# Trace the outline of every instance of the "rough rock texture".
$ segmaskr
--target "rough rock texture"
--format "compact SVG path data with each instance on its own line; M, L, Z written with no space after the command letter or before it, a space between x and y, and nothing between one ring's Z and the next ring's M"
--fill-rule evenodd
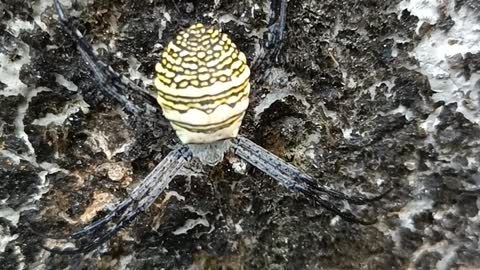
M39 246L45 234L66 235L89 223L112 205L126 197L131 185L141 180L178 141L160 114L143 118L128 115L101 93L93 78L71 41L60 29L50 1L3 0L0 4L0 262L2 269L382 269L475 269L480 267L480 217L479 213L480 159L480 3L476 0L438 1L403 0L353 1L289 1L286 40L277 65L269 69L261 68L253 71L252 102L241 133L317 178L319 182L349 193L376 193L390 185L395 189L380 202L357 209L357 215L378 217L378 223L371 226L350 224L280 186L263 174L249 167L243 175L234 171L231 158L213 168L185 172L170 185L169 192L134 223L115 237L101 250L84 255L65 256L50 254ZM272 14L269 1L160 1L154 0L74 1L61 0L69 13L106 63L141 84L151 87L152 72L163 47L181 29L196 22L214 25L227 32L252 62L261 54L260 45Z

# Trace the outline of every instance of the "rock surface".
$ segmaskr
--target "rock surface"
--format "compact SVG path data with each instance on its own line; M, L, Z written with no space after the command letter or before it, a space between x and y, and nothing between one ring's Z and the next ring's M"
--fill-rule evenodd
M4 0L0 5L0 262L2 269L426 269L480 269L480 187L480 3L475 0L437 1L404 0L368 1L289 1L286 40L277 65L253 71L252 102L241 132L259 144L317 178L319 182L349 193L376 193L390 185L395 189L381 201L357 210L359 214L378 218L376 225L366 226L348 223L279 185L255 169L237 170L232 157L213 168L186 171L170 185L169 192L136 221L97 252L67 256L51 254L40 247L43 235L66 235L84 226L126 197L132 185L141 180L178 141L160 114L142 118L126 114L121 107L102 94L71 40L60 29L51 1ZM273 12L269 1L129 1L62 1L68 12L104 61L140 84L151 87L153 69L163 47L178 31L196 22L214 25L226 31L253 63L261 54L260 45Z

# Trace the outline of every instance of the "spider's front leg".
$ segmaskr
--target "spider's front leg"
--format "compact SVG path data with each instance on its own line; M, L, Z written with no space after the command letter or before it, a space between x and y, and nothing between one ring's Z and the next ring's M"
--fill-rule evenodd
M272 57L272 61L277 62L278 60L278 55L283 46L284 41L285 37L286 20L287 12L287 0L272 0L272 8L275 14L274 21L269 28L271 37L267 40L267 48L271 49L270 56Z
M375 223L377 219L371 220L366 220L358 218L352 213L343 211L332 200L339 200L346 201L353 204L360 205L379 200L392 190L392 188L376 196L370 198L359 196L351 196L325 186L318 185L312 177L302 172L295 167L289 164L253 142L243 137L239 137L234 140L233 148L236 154L277 181L281 184L294 191L299 192L328 210L336 214L342 218L350 222L368 225Z
M137 85L129 79L117 73L109 66L100 60L96 55L92 47L85 39L78 29L74 27L71 20L66 14L58 0L54 0L54 6L57 12L62 29L66 32L75 43L83 58L94 75L98 83L102 88L102 92L107 94L111 98L115 100L119 105L124 106L126 111L134 115L140 115L138 114L145 110L139 105L131 101L133 95L138 94L143 98L142 104L146 100L153 105L156 104L156 98L155 94ZM133 93L129 88L134 89Z
M257 58L252 64L252 70L258 70L263 69L267 70L274 64L278 62L278 57L280 52L283 47L284 42L285 38L286 18L287 8L287 0L272 0L271 5L273 12L272 18L269 23L268 30L266 33L266 36L262 43L264 50L264 54Z
M45 249L55 253L64 254L71 254L88 252L95 249L99 246L107 241L119 231L128 225L140 214L150 207L153 202L158 198L178 172L192 157L190 149L186 146L180 146L168 154L131 193L128 199L119 204L108 214L102 218L78 231L66 238L56 238L52 246L42 245ZM75 247L73 249L69 243L73 243ZM49 242L54 239L46 239ZM61 243L57 243L59 239ZM65 247L61 248L62 244Z

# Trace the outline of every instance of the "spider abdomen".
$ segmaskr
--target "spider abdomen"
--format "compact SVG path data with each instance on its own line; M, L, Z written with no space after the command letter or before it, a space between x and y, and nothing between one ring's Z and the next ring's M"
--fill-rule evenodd
M202 143L210 143L229 138L236 137L245 112L248 106L250 86L249 81L250 70L247 65L245 56L225 34L213 29L207 29L201 24L196 24L178 34L176 38L170 42L163 53L161 62L156 65L157 74L155 84L158 90L157 99L165 116L170 122L183 144Z

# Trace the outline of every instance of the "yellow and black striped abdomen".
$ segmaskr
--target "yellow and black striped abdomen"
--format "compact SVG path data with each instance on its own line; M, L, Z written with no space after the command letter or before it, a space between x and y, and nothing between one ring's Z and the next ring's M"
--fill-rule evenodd
M201 24L196 24L178 34L175 40L171 41L163 53L161 62L156 65L156 74L155 85L158 90L157 98L165 116L170 122L183 144L198 143L211 143L224 139L236 137L245 112L248 106L250 86L249 81L250 71L247 65L245 55L239 51L226 34L213 29L207 29Z

